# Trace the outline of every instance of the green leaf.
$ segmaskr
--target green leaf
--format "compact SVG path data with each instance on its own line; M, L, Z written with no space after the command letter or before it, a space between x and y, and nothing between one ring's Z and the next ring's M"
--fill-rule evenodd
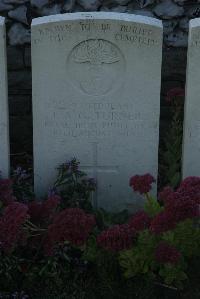
M83 259L91 262L95 262L96 258L97 258L98 250L95 237L93 236L91 236L88 241L87 244L87 245L84 251L83 255Z
M168 241L166 242L172 244L170 245L175 245L174 240L174 231L169 231L164 233L163 233L162 238L164 241Z
M153 217L161 212L164 208L160 206L159 202L154 198L150 196L149 196L148 200L145 202L144 209L147 214L151 217Z
M182 288L182 281L186 280L188 278L186 274L183 270L181 265L179 264L180 265L165 264L164 266L160 266L162 267L159 272L159 275L163 278L165 283L168 285L173 286L173 285L178 287L181 288Z

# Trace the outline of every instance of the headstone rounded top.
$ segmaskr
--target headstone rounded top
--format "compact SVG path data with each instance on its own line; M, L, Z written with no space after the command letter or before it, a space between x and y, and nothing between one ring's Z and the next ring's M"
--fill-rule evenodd
M200 26L200 18L197 18L190 20L189 27L190 25L190 28L196 27Z
M131 14L124 13L106 12L80 12L76 13L72 13L60 14L48 16L41 17L33 19L32 24L32 26L40 25L48 23L51 23L63 21L75 20L100 19L105 20L107 19L112 20L127 21L140 23L153 26L162 28L162 21L159 20L155 18L150 17Z
M0 16L0 25L4 25L5 23L5 18Z

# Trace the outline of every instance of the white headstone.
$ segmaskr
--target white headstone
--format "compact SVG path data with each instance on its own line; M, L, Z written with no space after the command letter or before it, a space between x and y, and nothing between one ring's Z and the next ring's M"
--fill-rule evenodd
M7 175L8 177L9 169L9 151L8 130L8 106L7 87L7 83L6 54L6 46L5 25L5 19L1 17L0 18L0 170L2 175L6 177Z
M41 196L55 179L55 167L66 160L75 156L81 163L82 169L97 180L98 189L94 197L94 205L110 210L118 210L140 204L129 186L129 178L135 174L143 174L148 172L157 177L159 121L162 38L162 25L160 21L152 18L116 13L74 13L40 18L33 20L32 29L33 98L34 149L35 191Z
M198 18L190 21L189 30L188 58L187 71L187 75L186 92L184 129L183 146L183 168L182 172L184 178L188 176L200 176L200 18Z

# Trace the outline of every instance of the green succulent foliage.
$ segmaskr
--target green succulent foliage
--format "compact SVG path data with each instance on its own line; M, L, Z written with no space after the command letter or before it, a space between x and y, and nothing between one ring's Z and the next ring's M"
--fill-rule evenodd
M176 228L172 231L166 232L159 236L155 236L148 231L147 230L139 233L138 238L132 248L129 250L121 252L119 256L119 263L122 268L126 279L131 279L140 275L145 275L146 277L153 278L156 280L160 277L163 282L167 285L175 286L180 289L183 288L183 282L188 279L188 278L185 272L192 257L196 257L200 256L199 247L200 249L200 230L198 224L194 224L194 221L189 219L185 221L178 224ZM182 253L182 257L180 262L176 265L168 264L160 264L156 262L155 257L155 250L158 244L163 240L174 246Z
M148 194L148 199L145 203L144 208L145 212L151 217L153 217L160 213L160 212L164 210L164 207L161 206L157 200L153 197L149 195Z
M87 242L87 244L84 250L83 255L83 259L89 262L93 262L93 263L97 260L98 252L98 247L96 242L96 238L93 236L91 236Z
M165 264L159 271L159 275L163 278L164 282L168 285L173 285L179 288L180 290L183 286L183 281L187 280L188 278L186 274L183 270L181 266L179 265L180 266L169 264Z
M187 219L186 221L179 223L173 231L167 232L163 234L163 239L170 243L179 249L183 256L190 258L194 256L198 257L199 255L200 257L200 229L198 223L196 223L192 220L191 219Z
M133 248L129 250L121 252L119 257L119 261L120 265L124 271L124 274L126 278L131 278L137 275L142 274L147 274L151 276L153 275L152 269L153 270L154 269L156 265L154 261L154 252L156 247L157 241L155 236L151 234L147 231L144 231L139 234L138 239L136 244L134 244Z

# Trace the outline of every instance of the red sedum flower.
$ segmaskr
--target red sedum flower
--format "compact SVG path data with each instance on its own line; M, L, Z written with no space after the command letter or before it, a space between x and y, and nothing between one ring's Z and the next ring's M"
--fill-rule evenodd
M150 231L155 234L160 234L169 230L174 229L176 225L176 221L174 216L173 213L165 212L167 211L163 211L154 217L154 218L151 223L150 227Z
M98 236L97 241L98 245L103 248L109 251L116 252L129 249L132 247L134 238L135 236L135 231L131 226L127 224L122 224L124 225L116 225L104 231Z
M156 234L159 234L172 229L176 227L177 223L178 223L187 219L192 219L198 217L199 217L199 205L192 200L188 197L184 197L180 194L176 192L172 193L165 202L165 210L155 216L151 223L150 228L151 231Z
M151 219L148 214L144 211L140 211L138 212L134 215L133 215L129 221L129 223L130 227L134 228L137 231L141 231L146 229L150 226L151 220Z
M172 264L174 265L178 263L181 257L181 253L173 246L170 245L165 242L162 241L158 246L155 251L155 257L156 261L162 264L168 264L166 263Z
M81 246L85 244L92 230L95 225L95 219L93 215L86 214L84 211L78 208L68 208L58 213L55 217L52 224L48 227L47 238L44 245L47 255L52 255L54 249L56 245L63 245L66 240L75 246Z
M167 213L169 213L173 214L174 220L177 222L183 221L187 219L191 219L194 218L199 217L199 204L192 200L190 196L186 195L183 195L177 192L174 192L173 196L169 197L168 200L165 205L165 209Z
M174 192L172 188L169 186L165 187L160 193L159 191L158 197L158 201L164 203L165 205L165 203L168 199Z
M0 245L2 249L6 252L10 252L15 246L17 242L21 241L21 240L26 235L24 235L22 227L23 225L29 217L28 213L28 209L26 205L16 202L14 202L5 208L3 215L0 219Z
M54 217L56 210L61 201L61 197L58 195L52 195L48 197L48 199L43 202L42 207L42 217L45 219L50 219Z
M144 194L149 192L152 188L151 184L155 182L155 181L154 177L149 174L144 174L146 175L136 175L132 177L131 178L129 184L133 189L135 192L139 192L140 194Z
M2 201L4 206L8 206L10 204L15 201L15 197L13 195L12 184L12 180L8 179L0 179L0 201Z
M34 224L38 224L43 220L42 217L42 203L39 201L35 200L31 202L28 205L28 212L30 216L30 221L34 223Z
M28 205L29 212L30 218L31 221L36 224L40 224L48 222L54 217L58 206L59 205L61 200L60 196L56 195L50 195L48 199L42 202L37 201L35 200Z
M182 181L178 189L177 190L178 193L185 197L186 196L190 197L190 199L194 201L199 204L200 204L200 177L190 176L192 177L188 177Z

